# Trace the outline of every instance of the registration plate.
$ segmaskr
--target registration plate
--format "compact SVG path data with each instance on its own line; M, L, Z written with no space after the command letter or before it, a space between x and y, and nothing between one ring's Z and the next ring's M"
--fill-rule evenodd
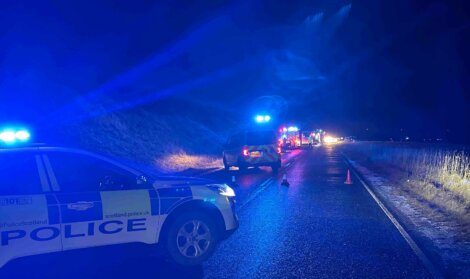
M250 153L251 157L255 157L255 158L263 156L261 155L263 154L259 151L253 151Z

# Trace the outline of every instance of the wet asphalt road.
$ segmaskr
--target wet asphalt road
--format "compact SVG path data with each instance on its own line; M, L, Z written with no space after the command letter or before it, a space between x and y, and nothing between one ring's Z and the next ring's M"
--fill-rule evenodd
M231 277L236 278L384 278L428 278L430 275L397 230L358 181L351 185L344 184L347 167L342 158L334 148L326 147L302 151L286 171L290 184L289 188L281 186L279 178L272 182L265 190L239 211L240 228L232 237L221 245L214 256L203 267L205 276L209 278Z
M430 278L429 274L397 230L361 185L355 179L353 185L344 185L347 167L340 155L333 147L322 147L310 150L296 151L284 155L283 163L288 166L278 175L273 177L269 169L252 169L243 174L232 172L237 178L237 187L240 227L230 238L220 244L212 258L201 266L190 268L180 268L165 261L150 247L139 245L116 246L54 254L46 256L25 258L8 264L0 274L0 278L280 278ZM220 171L214 171L203 176L221 181L230 181L232 176ZM290 184L288 188L280 185L282 173L286 173Z

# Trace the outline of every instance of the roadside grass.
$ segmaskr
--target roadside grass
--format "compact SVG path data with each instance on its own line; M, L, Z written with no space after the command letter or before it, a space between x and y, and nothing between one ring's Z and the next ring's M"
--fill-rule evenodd
M390 166L402 173L403 187L412 192L421 198L467 219L470 212L470 158L468 153L464 150L455 150L448 147L411 145L412 144L372 143L357 143L345 148L348 153L355 159L365 158L370 163L386 166Z
M112 156L154 171L165 173L182 171L187 169L198 168L222 167L222 161L216 159L220 154L225 137L224 131L220 131L216 123L209 125L202 121L195 119L183 114L173 113L163 113L147 108L138 108L138 109L108 113L90 119L84 122L66 127L61 132L73 140L73 144L85 149Z
M177 151L177 152L165 155L154 160L157 168L164 172L168 173L172 173L182 171L189 169L199 169L218 168L223 166L222 160L220 157L204 155L195 155L189 154L182 150Z

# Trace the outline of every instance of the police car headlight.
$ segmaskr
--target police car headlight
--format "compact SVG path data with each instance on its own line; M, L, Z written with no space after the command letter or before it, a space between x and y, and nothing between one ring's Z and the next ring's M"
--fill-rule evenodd
M232 188L225 184L219 184L215 185L210 185L209 187L214 190L218 192L221 195L228 197L234 197L236 196L235 192Z

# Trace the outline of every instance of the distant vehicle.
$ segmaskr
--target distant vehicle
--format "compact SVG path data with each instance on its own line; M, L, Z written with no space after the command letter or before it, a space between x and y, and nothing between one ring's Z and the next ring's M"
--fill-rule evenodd
M240 171L252 166L268 166L272 168L273 173L277 173L281 165L281 150L277 143L276 135L274 131L260 130L262 131L245 131L232 135L228 140L224 148L223 155L223 160L224 166L227 171L233 166L238 167Z
M301 137L301 132L300 132L298 127L294 126L289 126L291 127L285 127L280 129L280 137L279 141L281 149L284 150L288 150L300 148L302 146Z
M302 147L306 146L311 147L316 144L315 135L316 134L312 131L303 131L302 130L300 139L301 145Z
M225 238L238 227L238 219L234 209L235 192L226 184L214 184L207 180L172 177L151 177L144 173L105 157L87 152L73 149L53 147L10 147L0 149L0 268L14 258L82 248L137 242L152 244L160 243L165 249L170 259L181 265L197 265L208 259L219 241Z

